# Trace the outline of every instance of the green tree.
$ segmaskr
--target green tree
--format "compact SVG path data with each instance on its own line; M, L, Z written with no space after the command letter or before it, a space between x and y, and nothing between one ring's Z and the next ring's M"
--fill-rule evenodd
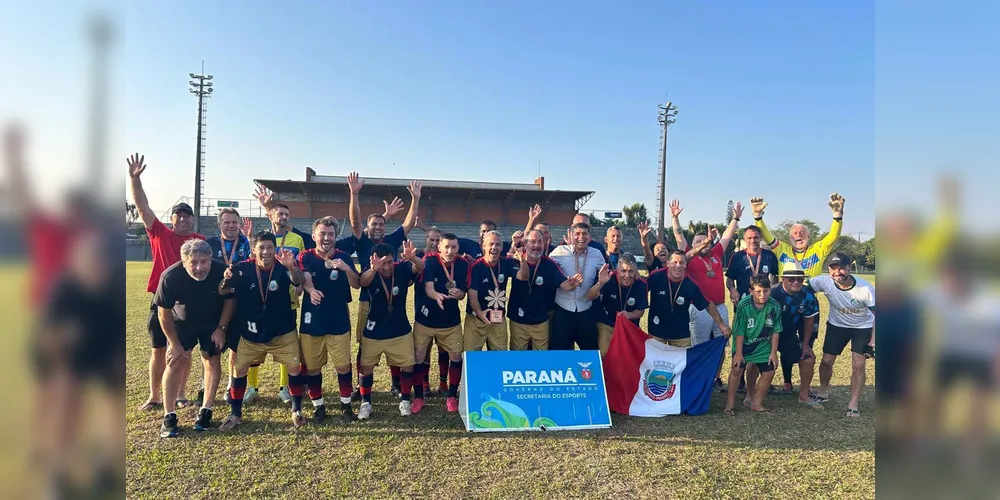
M832 247L831 252L842 252L852 257L854 261L862 264L864 263L865 251L863 244L853 237L848 235L841 235L836 241Z
M591 214L588 214L589 220L589 224L593 227L598 227L602 225L602 221L596 217L593 213L589 213Z
M647 209L643 203L635 203L630 206L623 207L623 213L625 220L625 226L630 227L636 227L639 222L649 221Z
M864 253L862 261L865 265L874 269L875 267L875 255L876 251L875 242L875 236L865 241L862 245Z
M139 211L136 205L131 203L126 200L125 214L126 216L126 228L130 227L139 219L140 215Z
M769 228L773 237L780 241L790 242L789 235L791 228L796 224L802 224L808 229L810 236L810 241L819 241L827 233L821 233L820 227L813 221L809 219L802 219L800 220L784 220L777 228L771 227Z

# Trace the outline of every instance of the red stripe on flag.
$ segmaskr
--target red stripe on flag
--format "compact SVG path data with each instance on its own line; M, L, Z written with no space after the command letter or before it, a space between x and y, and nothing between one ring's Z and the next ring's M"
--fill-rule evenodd
M645 343L650 337L621 313L617 316L612 340L607 353L602 360L608 399L610 409L616 413L628 415L632 400L639 389L640 379L639 368L646 355L645 348Z

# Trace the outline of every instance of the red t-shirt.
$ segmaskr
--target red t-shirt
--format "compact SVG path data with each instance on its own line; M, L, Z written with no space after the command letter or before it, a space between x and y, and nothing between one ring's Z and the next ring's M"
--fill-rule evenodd
M717 243L711 248L709 258L698 254L689 260L687 267L686 275L696 282L707 300L716 304L725 302L725 278L723 272L723 265L724 251L721 245ZM709 273L710 269L714 275L710 277Z
M29 234L29 245L34 278L30 282L30 301L33 306L39 305L48 295L50 288L61 274L66 266L70 249L74 243L77 233L71 225L58 218L39 214L29 218L28 228Z
M163 223L156 219L151 228L146 228L147 235L149 236L152 253L153 265L147 286L147 292L155 293L159 283L160 276L165 269L180 260L180 249L184 242L190 239L206 239L202 234L192 233L186 236L181 236L166 227Z

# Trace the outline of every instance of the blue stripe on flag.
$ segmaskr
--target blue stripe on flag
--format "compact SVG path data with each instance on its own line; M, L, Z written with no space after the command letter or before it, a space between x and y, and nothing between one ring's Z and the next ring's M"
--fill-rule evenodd
M690 415L700 415L707 412L710 405L714 381L717 371L727 340L723 337L719 337L686 349L687 360L681 380L680 394L681 398L681 413L686 413Z

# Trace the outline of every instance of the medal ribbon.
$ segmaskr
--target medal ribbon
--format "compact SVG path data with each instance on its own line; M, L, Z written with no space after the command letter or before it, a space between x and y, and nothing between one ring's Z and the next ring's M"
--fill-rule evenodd
M394 286L394 271L389 285L387 286L383 276L377 272L384 289L384 294L385 292L388 308L388 310L391 314L392 308L393 310L392 303L393 300L392 289Z
M239 235L233 243L231 252L227 255L225 248L225 243L226 241L222 235L220 235L220 238L222 246L222 251L225 263L228 266L230 266L235 258L237 248L240 241Z
M453 260L451 263L450 269L446 264L439 254L438 259L441 266L445 272L448 283L454 282L454 277L453 279L455 261Z
M532 287L535 282L536 277L540 266L542 261L540 259L531 275L528 285L529 285L529 295L532 291ZM526 265L531 265L525 261Z
M677 296L678 296L681 289L681 285L683 284L683 276L681 281L678 285L676 292L673 289L671 280L668 275L667 277L669 294L671 298L670 307L673 312L676 301Z
M266 309L266 300L270 290L263 284L261 270L260 266L256 265L255 264L255 268L258 285L262 301L262 310ZM267 283L269 287L274 269L274 263L271 268L268 272Z
M762 252L757 254L756 266L753 262L749 253L746 254L747 259L748 263L752 266L754 272L752 273L755 275L759 273L759 269L762 258Z
M618 284L619 294L619 312L625 311L625 308L627 304L627 297L630 293L630 291L635 282L627 288L623 292L621 287L621 283L618 279L618 276L615 276L616 282Z

